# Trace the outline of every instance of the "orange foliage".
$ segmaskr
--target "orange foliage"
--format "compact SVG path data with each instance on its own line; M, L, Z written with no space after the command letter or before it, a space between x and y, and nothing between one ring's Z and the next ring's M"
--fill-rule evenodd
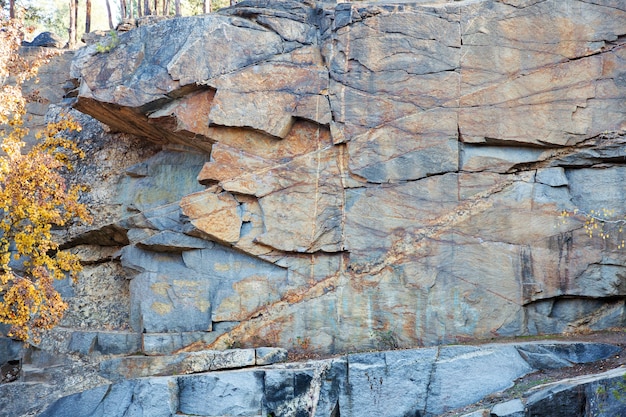
M74 130L80 130L80 126L67 116L58 122L51 123L37 135L39 142L28 153L22 153L25 144L22 140L28 131L21 126L27 98L23 97L21 87L25 80L34 76L46 58L41 57L28 64L17 55L21 34L19 21L14 20L0 20L0 79L2 83L0 94L0 146L3 152L0 156L0 322L11 325L9 336L24 340L31 339L38 343L42 332L58 324L68 306L53 286L54 279L63 279L68 274L74 278L81 268L78 258L73 254L60 250L52 235L52 228L65 226L71 221L77 219L88 222L90 218L85 206L79 202L79 194L85 187L68 184L62 174L64 170L72 170L72 158L83 156L75 143L64 137L64 133Z

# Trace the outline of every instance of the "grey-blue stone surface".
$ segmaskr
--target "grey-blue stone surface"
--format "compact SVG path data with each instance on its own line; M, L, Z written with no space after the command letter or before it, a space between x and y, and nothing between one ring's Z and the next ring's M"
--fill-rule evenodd
M229 367L254 365L254 360L238 364L238 351L227 352L201 352L182 354L176 357L182 368L167 365L174 362L166 357L144 357L144 369L159 372L164 376L125 380L58 400L42 415L46 417L67 416L146 416L195 415L206 417L238 416L315 417L380 417L433 416L477 402L487 396L511 387L515 379L533 371L550 368L557 363L583 363L604 358L615 353L615 346L597 344L569 343L526 343L504 345L458 346L352 354L332 359L182 375L168 375L161 372L168 369L175 374L184 369L201 371L205 365L229 362ZM568 411L580 406L582 400L578 399L575 406L571 397L583 393L590 398L604 378L596 377L585 380L565 382L534 394L527 402L536 408L553 396L558 399L550 407L555 410L561 405ZM519 401L497 405L494 412L511 417L522 416ZM624 371L619 369L609 375L610 389L618 388ZM614 410L620 407L605 398L602 403ZM129 371L142 364L126 361ZM111 366L120 368L121 362L112 361ZM538 361L534 354L542 355ZM533 359L527 363L525 356Z

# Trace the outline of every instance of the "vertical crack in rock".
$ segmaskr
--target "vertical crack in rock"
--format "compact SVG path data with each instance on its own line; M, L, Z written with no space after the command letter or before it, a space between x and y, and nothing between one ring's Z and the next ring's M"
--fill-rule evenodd
M346 193L347 185L346 181L349 174L348 165L348 157L345 145L340 144L336 145L338 149L337 164L339 168L339 174L341 189L341 197L342 201L341 212L341 221L340 225L341 229L340 246L340 251L346 251L346 221L347 211L346 207L347 201L347 197Z
M313 221L312 228L310 238L309 238L312 245L316 242L316 233L319 204L320 196L320 187L321 165L321 154L320 149L322 145L320 139L320 128L318 127L316 132L317 152L317 162L315 172L314 204L313 215L314 223ZM319 112L319 108L317 108L315 112Z
M425 395L424 406L422 412L426 416L429 412L428 404L430 396L434 394L431 392L431 385L433 384L436 377L437 369L437 365L439 357L441 351L441 347L437 345L436 350L436 354L431 366L427 380L428 381L426 387L425 391ZM439 395L439 393L434 393L435 396Z
M330 370L332 365L332 361L321 361L316 364L309 388L306 394L306 403L309 407L309 416L316 416L318 404L320 403L320 395L322 391L323 384L325 380L325 376Z

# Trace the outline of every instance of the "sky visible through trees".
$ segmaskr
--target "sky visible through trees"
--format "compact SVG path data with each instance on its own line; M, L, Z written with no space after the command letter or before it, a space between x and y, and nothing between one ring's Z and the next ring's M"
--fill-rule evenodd
M114 28L122 19L122 8L127 16L146 15L146 5L150 6L150 14L167 14L174 15L178 9L181 15L194 15L217 10L230 4L232 0L90 0L15 0L15 7L17 11L22 13L27 25L33 25L35 29L30 36L31 38L44 31L52 31L64 39L68 39L68 32L70 25L70 5L78 5L76 16L77 39L79 40L85 31L87 18L86 5L91 2L90 25L90 31L102 30L106 31L110 30L108 4L111 15L111 21ZM0 0L0 4L8 16L10 0Z

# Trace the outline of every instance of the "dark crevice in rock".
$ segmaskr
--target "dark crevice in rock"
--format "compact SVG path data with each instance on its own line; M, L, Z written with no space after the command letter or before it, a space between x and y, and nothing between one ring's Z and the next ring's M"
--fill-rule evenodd
M209 152L212 144L203 137L187 132L177 132L169 129L173 129L173 123L171 119L166 123L160 126L158 120L155 124L149 117L138 110L109 103L97 102L95 100L82 98L73 106L79 111L96 116L99 120L108 125L117 131L129 133L139 137L143 137L155 143L163 145L171 142L188 145L197 148L202 151ZM168 129L163 129L166 125Z
M124 246L130 244L127 233L127 230L115 224L110 224L96 229L87 231L65 242L58 248L62 250L85 244L89 245L110 246Z
M622 46L626 40L625 41L626 35L622 34L617 37L615 41L606 40L605 44L609 46L598 49L600 50L592 51L586 54L571 58L567 58L556 65L561 64L564 62L570 63L589 58L595 56L606 54Z
M239 126L235 126L223 124L218 124L212 121L209 125L209 127L222 128L227 128L234 127L243 129L266 135L274 139L278 140L282 140L286 137L295 121L293 116L291 121L290 126L282 130L280 134L274 134L270 132L257 128L253 126L243 125Z
M483 144L487 146L496 146L505 148L510 147L520 148L543 149L548 149L548 147L553 147L556 145L552 143L547 143L543 144L527 142L522 142L514 140L492 137L484 137L484 143L474 144L477 146L483 146ZM469 143L469 145L474 145L473 143Z
M148 115L154 111L166 106L169 102L197 92L205 90L207 88L203 84L195 83L191 83L193 84L184 85L174 90L172 90L166 93L164 98L153 102L147 103L136 109L139 111Z
M567 169L578 169L596 167L605 164L617 166L621 166L626 164L626 152L623 151L623 145L626 141L626 137L621 134L613 134L606 132L589 138L583 139L575 145L570 145L557 148L544 148L531 144L527 144L516 142L503 142L499 141L495 142L498 146L504 146L508 145L518 147L525 147L535 149L545 149L549 154L543 160L532 162L526 162L512 165L505 173L514 173L534 170L547 167L561 167Z
M428 377L427 378L427 383L425 391L425 397L423 411L423 415L428 415L429 411L429 407L428 403L431 396L433 396L432 387L435 377L437 370L437 365L441 351L441 346L435 346L436 352L434 360L432 362ZM433 394L437 395L440 393L435 393Z
M626 43L626 34L620 34L613 40L607 40L606 42L611 45L617 46L622 45Z
M560 295L532 300L523 304L524 307L527 307L543 303L553 303L561 301L569 302L572 301L588 301L592 302L601 301L608 303L620 302L624 301L624 295L604 296L599 296L575 295L563 294Z
M302 23L310 23L315 21L314 18L316 11L317 4L310 1L280 1L258 0L256 1L242 1L238 3L236 7L223 8L219 12L220 14L244 17L247 18L254 18L260 15L268 15L274 17L278 17L296 21Z
M530 2L526 1L519 2L523 4L512 4L510 1L504 0L504 4L505 3L519 9L525 9L538 4L549 2L551 0L530 0ZM518 0L511 0L515 2Z

